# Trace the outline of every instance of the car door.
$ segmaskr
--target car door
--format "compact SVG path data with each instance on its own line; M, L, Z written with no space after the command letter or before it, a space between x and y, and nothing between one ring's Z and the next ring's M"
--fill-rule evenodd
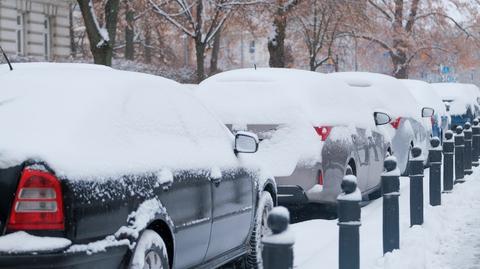
M356 132L352 136L353 143L355 148L354 154L356 155L356 173L359 187L362 191L366 191L368 180L368 169L370 162L371 156L369 149L369 144L367 134L365 129L361 128L355 128Z
M175 268L188 268L196 266L202 263L206 253L210 239L212 206L211 184L208 178L205 174L197 173L182 173L175 176L173 184L168 190L164 190L159 196L168 213L175 227Z
M377 130L372 130L371 134L368 136L371 160L369 168L369 172L368 189L372 189L380 184L380 180L381 174L383 170L383 164L386 152L384 136Z
M241 170L234 171L222 171L221 175L217 172L212 172L211 181L213 208L212 216L213 220L211 231L210 242L206 257L206 261L210 260L224 253L244 245L246 239L248 238L253 219L254 209L254 182L252 177L247 173Z

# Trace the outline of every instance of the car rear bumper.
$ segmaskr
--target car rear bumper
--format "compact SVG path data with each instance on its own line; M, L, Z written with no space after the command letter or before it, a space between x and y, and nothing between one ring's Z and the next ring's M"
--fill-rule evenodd
M277 186L278 193L277 195L279 204L282 205L298 205L307 204L309 201L303 189L299 186L296 186L285 185L281 186Z
M8 268L23 269L58 268L76 268L100 269L121 268L125 266L126 262L126 255L128 250L128 246L117 246L115 247L110 247L103 251L91 254L84 252L69 253L63 252L59 253L37 254L0 254L0 268L4 269Z

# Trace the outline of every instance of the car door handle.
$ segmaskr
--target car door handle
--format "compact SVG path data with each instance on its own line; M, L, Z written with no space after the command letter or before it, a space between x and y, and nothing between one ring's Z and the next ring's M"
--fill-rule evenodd
M222 180L220 177L218 178L212 178L211 182L212 181L214 183L215 187L218 187L220 184Z

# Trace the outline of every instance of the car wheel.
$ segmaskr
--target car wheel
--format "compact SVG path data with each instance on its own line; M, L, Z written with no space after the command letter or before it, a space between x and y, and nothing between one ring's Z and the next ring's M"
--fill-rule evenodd
M129 268L132 269L169 269L169 264L167 252L165 244L161 237L154 230L146 229L142 234L136 245L131 262Z
M250 238L249 247L247 253L245 263L246 261L247 268L257 269L258 268L262 268L261 243L262 238L266 235L270 234L271 232L267 225L267 221L268 213L273 209L274 205L272 197L269 192L263 191L260 196L257 207L254 224L253 230Z

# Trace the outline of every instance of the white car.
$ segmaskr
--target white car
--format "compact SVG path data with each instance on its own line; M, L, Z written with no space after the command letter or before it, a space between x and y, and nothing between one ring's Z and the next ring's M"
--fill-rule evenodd
M410 151L412 147L417 146L422 149L422 153L425 159L428 150L430 134L425 124L424 118L430 118L433 114L433 108L422 107L412 95L398 79L386 75L362 72L341 72L328 74L332 77L343 80L357 91L361 93L366 102L375 110L383 110L392 116L391 128L385 129L390 133L393 155L397 157L399 170L404 174L408 173L408 169L407 165L410 157Z
M457 125L463 126L467 122L471 122L475 117L479 115L479 100L480 102L479 94L480 92L477 87L471 84L451 83L433 83L431 84L444 103L450 115L451 121L450 129L455 129Z
M338 195L341 191L340 185L345 173L352 173L356 175L363 195L373 197L378 193L383 162L391 148L379 125L388 123L390 119L388 115L374 110L363 101L361 95L353 91L345 82L308 70L276 69L247 69L230 71L215 75L201 83L196 93L220 118L233 132L248 131L256 133L261 141L258 152L255 157L258 163L263 163L274 176L278 186L280 204L297 204L315 203L330 204L335 203Z
M450 118L445 106L441 98L437 93L432 85L426 82L418 80L401 80L403 84L407 87L410 92L415 98L419 104L420 104L424 107L430 107L434 109L434 115L431 119L423 118L427 121L427 125L431 123L432 136L440 138L443 142L443 137L444 133L448 130Z

